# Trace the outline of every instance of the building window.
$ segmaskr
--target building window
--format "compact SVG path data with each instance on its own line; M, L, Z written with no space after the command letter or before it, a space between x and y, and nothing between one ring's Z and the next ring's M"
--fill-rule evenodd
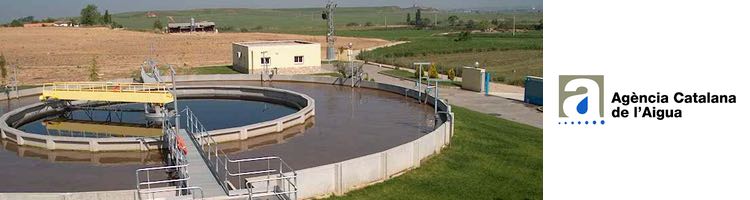
M295 64L299 64L303 63L303 56L294 56L294 62Z
M261 64L270 64L270 57L261 57Z

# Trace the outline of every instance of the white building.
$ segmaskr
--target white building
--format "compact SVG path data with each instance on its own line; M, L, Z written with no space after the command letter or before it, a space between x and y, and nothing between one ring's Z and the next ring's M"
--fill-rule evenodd
M271 41L249 42L243 42L233 43L233 68L240 72L253 74L254 73L259 73L263 70L264 64L268 64L269 69L273 70L275 68L281 71L293 71L297 69L305 69L308 71L316 71L320 69L321 63L321 47L319 43L315 43L295 40L296 41Z

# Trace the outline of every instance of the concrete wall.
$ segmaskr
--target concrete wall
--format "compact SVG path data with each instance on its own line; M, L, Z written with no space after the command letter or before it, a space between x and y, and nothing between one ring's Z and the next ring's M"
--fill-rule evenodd
M0 193L0 200L74 200L72 199L79 200L135 200L137 199L135 195L136 191L134 190L122 190L118 191L110 191L88 192L62 193Z
M406 171L420 166L423 161L436 154L449 145L454 129L454 118L450 106L445 101L439 100L438 105L439 112L448 113L439 115L440 123L435 130L413 141L382 151L340 162L305 169L297 170L298 198L305 199L328 196L335 194L343 194L349 191L380 182L399 175ZM0 200L6 195L11 195L4 198L19 199L33 199L47 197L51 199L64 199L73 195L86 195L86 199L97 199L108 200L134 198L134 192L129 195L113 191L121 196L111 198L107 196L98 196L87 193L45 193L23 194L0 194ZM178 82L194 82L222 80L227 81L235 80L240 81L261 79L258 75L194 75L177 77ZM349 85L350 81L329 77L300 76L298 75L288 76L281 75L274 77L274 80ZM393 85L374 82L364 81L357 84L361 87L382 90L411 97L417 99L417 91ZM432 97L427 96L428 104L433 104Z
M482 92L484 89L485 69L469 67L463 67L462 70L462 89L479 92Z
M233 44L232 47L232 51L233 69L240 72L245 73L249 73L250 71L250 67L249 65L250 59L253 56L249 54L248 49L247 47L237 44Z
M300 124L304 124L306 120L314 116L314 100L309 96L299 93L282 89L241 86L230 87L208 86L188 86L179 88L178 97L218 97L233 98L242 97L273 101L300 109L300 110L292 114L272 120L244 126L210 131L209 134L218 134L223 135L215 138L219 142L241 140L257 136L279 132ZM0 117L0 137L16 143L21 146L29 146L54 150L75 150L96 152L113 151L143 151L156 150L160 148L161 138L124 137L116 138L87 138L43 135L24 132L14 128L14 124L21 124L32 121L56 111L48 109L44 103L35 103L6 113ZM85 102L74 102L76 104Z
M333 194L340 195L350 191L386 180L399 175L409 170L420 166L424 160L438 153L449 144L454 131L453 116L450 106L441 99L438 103L438 111L451 114L443 114L439 116L442 123L433 131L415 140L392 148L387 150L340 162L304 169L297 170L298 198L305 199L329 196ZM218 80L237 81L261 80L259 75L196 75L192 76L178 76L178 82L197 82ZM329 84L351 85L350 80L345 80L329 77L318 77L299 75L279 75L274 77L273 81L307 82ZM416 91L398 86L374 82L365 81L357 83L359 87L382 90L415 98L419 95ZM432 96L427 96L428 104L432 104L434 100Z
M233 46L233 68L241 72L253 74L259 73L262 68L261 62L262 52L267 51L266 57L270 57L270 63L269 68L279 68L280 70L286 68L310 68L315 67L319 68L321 65L321 61L320 44L316 43L302 44L297 44L261 45L246 45L235 43ZM294 59L295 56L303 56L303 63L296 63ZM241 56L237 57L239 51Z

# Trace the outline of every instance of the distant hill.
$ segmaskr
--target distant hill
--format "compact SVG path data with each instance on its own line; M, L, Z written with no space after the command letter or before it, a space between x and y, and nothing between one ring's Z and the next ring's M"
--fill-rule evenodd
M171 10L158 10L120 13L113 15L113 20L129 29L142 30L151 30L155 20L159 19L164 26L173 19L177 22L189 22L192 17L197 21L213 21L221 31L283 32L288 33L312 34L316 35L325 33L327 23L321 17L321 8L269 9L227 8L213 8L211 9ZM355 29L376 28L385 26L386 22L389 26L406 24L407 13L411 13L412 21L416 18L415 13L417 8L403 8L392 6L384 7L338 7L335 14L335 22L338 29ZM511 17L511 14L499 12L489 13L485 12L480 13L445 11L432 8L423 8L423 17L431 20L446 21L449 16L455 15L464 20L488 20ZM515 13L518 23L537 23L541 18L541 14L528 12L530 13Z

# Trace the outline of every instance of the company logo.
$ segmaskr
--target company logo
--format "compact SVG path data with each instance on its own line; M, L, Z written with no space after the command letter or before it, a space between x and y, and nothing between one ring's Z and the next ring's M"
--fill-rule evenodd
M559 80L559 117L567 119L558 124L566 124L570 123L577 124L595 124L598 122L603 124L604 110L604 80L603 75L560 75Z

